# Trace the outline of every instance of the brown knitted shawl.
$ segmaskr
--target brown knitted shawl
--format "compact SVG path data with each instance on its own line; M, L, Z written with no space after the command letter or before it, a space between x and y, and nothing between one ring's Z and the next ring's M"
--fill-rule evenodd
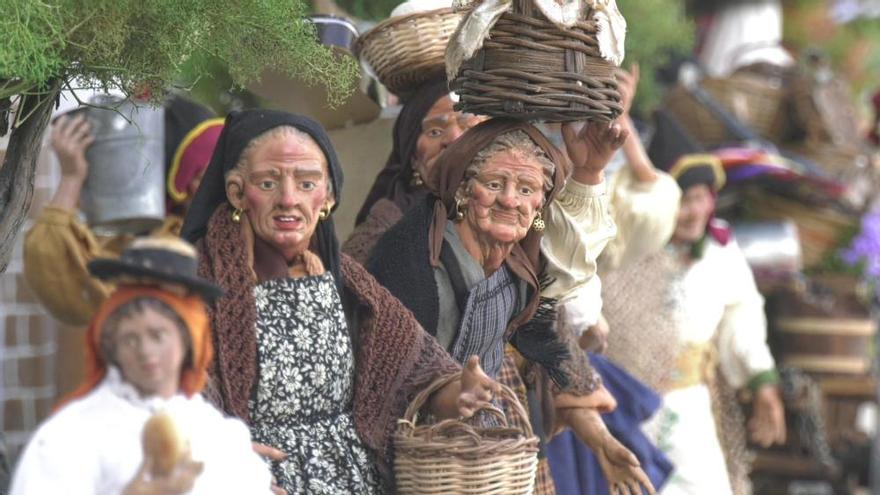
M456 371L460 368L436 341L422 329L412 314L362 267L348 256L342 255L342 271L346 293L341 295L349 307L356 306L358 328L353 333L356 365L353 410L356 429L362 441L377 454L380 469L385 476L389 475L390 457L389 438L412 397L434 380ZM223 287L227 293L210 308L216 356L213 377L221 409L248 422L249 418L248 402L257 379L256 308L253 292L254 276L248 261L247 245L238 224L232 222L229 206L223 203L210 218L206 237L199 242L200 260L199 274Z

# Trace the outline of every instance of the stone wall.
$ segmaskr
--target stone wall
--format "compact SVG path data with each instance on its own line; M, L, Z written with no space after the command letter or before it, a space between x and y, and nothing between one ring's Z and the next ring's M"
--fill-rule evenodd
M44 204L49 200L58 180L58 168L54 156L44 148L39 158L33 203L26 222L17 240L10 264L5 272L0 274L0 379L0 423L9 451L13 460L36 426L48 416L61 391L69 390L71 381L80 379L79 373L59 364L60 350L80 352L67 347L77 347L81 332L64 328L44 311L30 291L22 273L22 239Z

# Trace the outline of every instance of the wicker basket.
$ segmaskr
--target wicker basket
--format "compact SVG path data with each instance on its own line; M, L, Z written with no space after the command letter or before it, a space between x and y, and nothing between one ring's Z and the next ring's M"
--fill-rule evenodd
M579 22L570 29L560 29L545 18L530 0L515 0L514 8L501 16L492 29L482 48L469 60L463 63L458 75L450 85L460 95L460 102L455 108L471 113L558 122L581 120L611 121L621 113L620 97L613 64L601 58L597 39L598 25L592 20ZM587 12L586 19L593 17Z
M792 220L797 226L803 254L804 268L810 268L820 264L828 253L836 247L844 234L857 226L857 219L829 207L814 206L805 204L785 198L763 194L750 194L747 200L756 217L763 220Z
M806 75L802 75L794 80L792 86L793 112L798 126L806 135L808 140L836 145L845 148L856 148L861 144L862 135L858 128L858 113L851 101L849 87L842 81L837 79L821 83Z
M510 404L524 426L524 430L507 427L507 420L501 411L495 408L483 410L496 416L503 426L486 428L475 427L458 420L445 420L435 424L417 426L418 412L433 393L461 375L456 374L432 384L415 397L401 420L394 439L397 492L403 495L475 494L486 495L527 495L533 492L537 467L538 439L534 435L525 411L512 390L502 384L502 395Z
M399 95L404 95L416 89L423 83L436 77L445 77L445 51L449 40L463 16L463 12L454 12L450 7L436 10L415 13L391 18L382 22L361 36L355 46L355 53L390 91Z
M869 163L868 158L860 149L834 145L834 144L809 139L787 147L787 150L812 161L836 178L844 180L859 170L868 168Z
M786 89L768 78L745 71L738 71L728 78L708 78L701 81L701 86L721 105L733 116L760 135L775 142L783 141L790 132ZM664 105L696 140L709 147L715 147L730 142L732 138L723 124L709 109L702 105L683 87L677 86L668 92Z

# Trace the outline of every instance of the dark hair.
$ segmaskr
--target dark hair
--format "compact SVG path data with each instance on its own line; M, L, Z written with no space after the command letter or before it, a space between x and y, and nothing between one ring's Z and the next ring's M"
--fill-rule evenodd
M148 308L173 321L184 344L185 354L182 370L192 366L192 339L186 324L177 312L162 300L151 297L141 296L133 299L116 308L106 319L101 334L99 346L101 357L107 362L116 365L115 354L115 349L113 338L121 321L134 315L145 312Z

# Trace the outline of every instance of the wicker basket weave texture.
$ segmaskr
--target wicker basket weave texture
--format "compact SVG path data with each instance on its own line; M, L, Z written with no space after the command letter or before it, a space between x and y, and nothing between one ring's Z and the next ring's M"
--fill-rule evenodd
M504 13L492 28L490 36L475 56L463 64L458 77L450 84L460 97L459 109L473 113L557 122L580 120L611 121L622 112L614 65L601 58L597 40L598 24L592 20L582 21L568 29L560 29L544 17L534 6L531 0L516 0L513 11ZM588 11L585 19L593 17Z
M856 219L828 207L808 207L798 202L785 198L763 194L752 194L747 199L757 218L764 220L791 220L798 226L798 233L803 253L804 268L810 268L819 265L830 251L835 249L843 234L856 227Z
M832 144L845 148L855 148L859 146L862 138L858 128L858 113L849 98L849 87L844 81L837 79L819 83L811 77L802 74L794 80L792 86L793 112L797 123L806 133L808 140Z
M786 89L747 72L738 72L727 78L706 78L701 83L702 87L720 104L742 123L763 137L775 142L784 141L790 132L789 109ZM668 92L664 106L677 118L693 137L706 146L716 147L732 140L727 130L709 109L700 104L684 87L678 86Z
M532 493L537 468L538 439L534 435L524 409L510 388L502 385L502 397L511 403L524 429L509 428L503 413L494 409L485 411L495 415L503 426L493 427L476 427L458 420L445 420L435 424L417 425L419 411L431 394L460 375L452 375L429 386L413 399L394 436L396 485L398 493L405 495L464 494L499 495L528 495Z
M392 18L382 22L360 37L355 46L355 52L360 59L366 63L380 81L392 92L399 95L404 95L416 89L423 83L434 78L445 77L445 51L449 40L463 16L462 12L454 12L450 7L426 12L420 12Z

